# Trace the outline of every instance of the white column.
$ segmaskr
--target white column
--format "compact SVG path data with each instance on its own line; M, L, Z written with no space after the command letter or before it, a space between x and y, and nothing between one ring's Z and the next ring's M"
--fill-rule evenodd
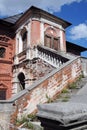
M40 40L42 45L44 45L44 23L42 21L40 24Z
M29 22L27 26L27 48L29 48L31 40L31 22Z
M30 44L31 40L31 22L29 22L27 26L27 51L26 58L29 59L30 59L30 46L31 42Z
M18 54L19 44L18 46L19 42L19 38L17 33L16 35L16 48L15 52L16 56Z
M14 64L18 64L18 57L19 45L19 41L18 34L16 34L16 47L14 60Z
M61 29L60 32L60 50L63 51L63 34Z
M21 53L23 50L23 44L22 39L20 34L19 36L19 48L18 53Z

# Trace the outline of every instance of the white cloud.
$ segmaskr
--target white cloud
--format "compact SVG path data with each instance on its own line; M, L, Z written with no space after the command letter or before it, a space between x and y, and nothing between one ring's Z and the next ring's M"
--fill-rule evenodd
M62 6L64 5L68 5L74 2L80 2L83 0L0 0L0 14L1 16L5 15L3 16L9 15L7 16L12 15L13 15L24 11L30 7L31 5L36 6L40 8L51 12L55 12L60 11Z
M83 38L87 40L87 24L86 23L82 23L78 25L71 28L70 33L71 36L69 37L73 40L83 39Z

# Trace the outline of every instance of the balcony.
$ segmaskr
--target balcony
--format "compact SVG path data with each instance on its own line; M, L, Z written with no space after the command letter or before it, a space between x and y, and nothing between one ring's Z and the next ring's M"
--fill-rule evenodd
M70 60L64 57L56 51L52 49L48 48L44 46L37 46L38 53L38 57L43 60L47 62L53 66L57 68L60 67L60 66Z

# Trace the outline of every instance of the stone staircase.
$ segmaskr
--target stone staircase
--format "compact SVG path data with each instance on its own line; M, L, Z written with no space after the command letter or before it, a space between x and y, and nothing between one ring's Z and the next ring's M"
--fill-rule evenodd
M71 60L69 60L63 64L59 67L55 69L51 72L45 76L41 79L37 81L26 89L25 89L14 96L10 99L5 101L0 101L0 117L2 120L2 116L9 124L10 120L13 124L14 122L16 117L21 117L22 115L26 115L33 112L36 112L38 103L39 104L42 104L49 101L48 100L49 98L53 99L54 98L64 89L69 82L73 82L81 73L81 64L80 57L76 57ZM5 130L8 130L6 126L5 124Z
M86 95L87 91L87 77L85 77L81 78L78 82L77 80L76 87L71 89L70 88L66 88L59 96L58 94L58 98L55 100L53 101L56 102L67 102L74 99L74 97L76 101L76 97L80 96L79 97L82 95ZM79 103L81 101L80 99Z

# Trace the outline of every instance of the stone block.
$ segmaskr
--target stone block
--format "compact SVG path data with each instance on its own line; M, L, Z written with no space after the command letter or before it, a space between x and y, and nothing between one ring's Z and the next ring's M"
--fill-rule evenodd
M77 129L75 130L80 130L84 129L84 125L86 129L87 127L87 105L83 103L77 103L69 102L67 103L58 103L46 104L40 105L38 106L38 110L39 110L37 114L38 117L41 122L42 127L44 127L44 130L70 130L74 129L73 130Z

